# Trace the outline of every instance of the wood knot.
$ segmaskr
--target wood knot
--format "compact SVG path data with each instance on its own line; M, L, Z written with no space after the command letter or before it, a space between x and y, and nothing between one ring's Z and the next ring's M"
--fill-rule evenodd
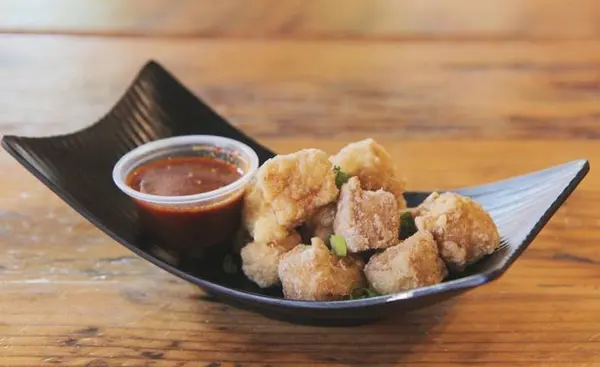
M162 359L164 355L164 353L163 352L153 351L145 351L140 353L141 356L146 358L153 359Z
M109 365L106 361L99 359L95 359L85 364L85 367L109 367Z

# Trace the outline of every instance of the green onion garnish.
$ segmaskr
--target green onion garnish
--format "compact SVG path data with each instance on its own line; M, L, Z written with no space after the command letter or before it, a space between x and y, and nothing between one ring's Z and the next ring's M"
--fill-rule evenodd
M404 240L412 235L417 232L417 228L412 213L407 211L402 214L400 218L400 224L399 239Z
M347 247L346 243L344 239L341 235L331 235L329 240L331 248L335 255L339 257L345 257L347 254Z
M337 187L339 188L349 180L352 176L349 174L341 170L342 169L338 166L336 165L333 167L333 171L335 175L335 182Z
M378 292L371 288L364 288L360 287L362 288L354 288L351 292L350 296L348 297L351 299L362 299L380 296Z

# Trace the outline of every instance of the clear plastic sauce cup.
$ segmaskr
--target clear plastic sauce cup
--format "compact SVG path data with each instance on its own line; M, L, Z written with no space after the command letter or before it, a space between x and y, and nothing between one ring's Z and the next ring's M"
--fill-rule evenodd
M192 254L202 254L207 247L230 244L241 224L241 216L244 190L258 168L259 162L256 153L248 146L238 141L223 137L207 135L187 135L153 141L140 146L123 156L116 164L113 170L113 180L120 190L129 196L137 204L140 220L146 231L160 244L174 251ZM196 159L203 160L214 160L234 168L238 176L234 181L207 192L181 195L160 195L144 192L132 184L132 177L142 169L183 159ZM167 171L163 170L162 174L166 174L165 179L169 179Z

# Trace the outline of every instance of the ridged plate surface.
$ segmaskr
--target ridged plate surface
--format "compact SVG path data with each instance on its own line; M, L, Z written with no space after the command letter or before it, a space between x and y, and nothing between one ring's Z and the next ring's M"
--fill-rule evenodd
M140 229L135 209L129 199L116 188L112 181L111 172L114 165L121 156L137 146L156 139L179 135L198 134L220 135L240 140L253 147L263 162L275 154L229 124L190 92L157 63L149 62L141 71L124 96L106 116L88 128L68 135L39 138L5 136L1 144L9 153L55 193L92 223L114 239L148 261L180 277L197 285L226 302L252 309L274 318L283 318L290 321L332 325L361 323L395 313L402 312L436 303L492 280L503 274L529 244L583 178L589 169L588 161L580 160L510 179L477 187L452 190L472 197L490 211L501 232L502 246L500 250L477 264L459 278L452 279L441 284L398 294L361 300L330 302L307 302L282 299L280 290L260 290L240 274L230 275L223 273L218 259L202 263L195 263L176 256L155 245ZM420 203L429 193L413 192L405 194L410 206Z

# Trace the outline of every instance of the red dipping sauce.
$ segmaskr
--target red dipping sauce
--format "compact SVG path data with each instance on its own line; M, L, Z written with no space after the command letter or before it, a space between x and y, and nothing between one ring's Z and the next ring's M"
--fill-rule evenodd
M136 200L140 218L145 227L164 245L171 249L188 253L202 253L205 248L230 241L241 224L241 217L243 190L239 190L215 201L186 204L165 205ZM226 186L240 179L244 173L232 164L210 157L189 156L191 157L172 157L160 159L137 167L127 176L126 183L129 187L142 193L167 197L193 195L213 191Z
M177 196L192 195L212 191L225 186L239 179L243 174L233 165L213 158L203 157L177 157L173 158L164 158L136 168L128 177L127 184L134 189L140 192L154 195L167 196Z

